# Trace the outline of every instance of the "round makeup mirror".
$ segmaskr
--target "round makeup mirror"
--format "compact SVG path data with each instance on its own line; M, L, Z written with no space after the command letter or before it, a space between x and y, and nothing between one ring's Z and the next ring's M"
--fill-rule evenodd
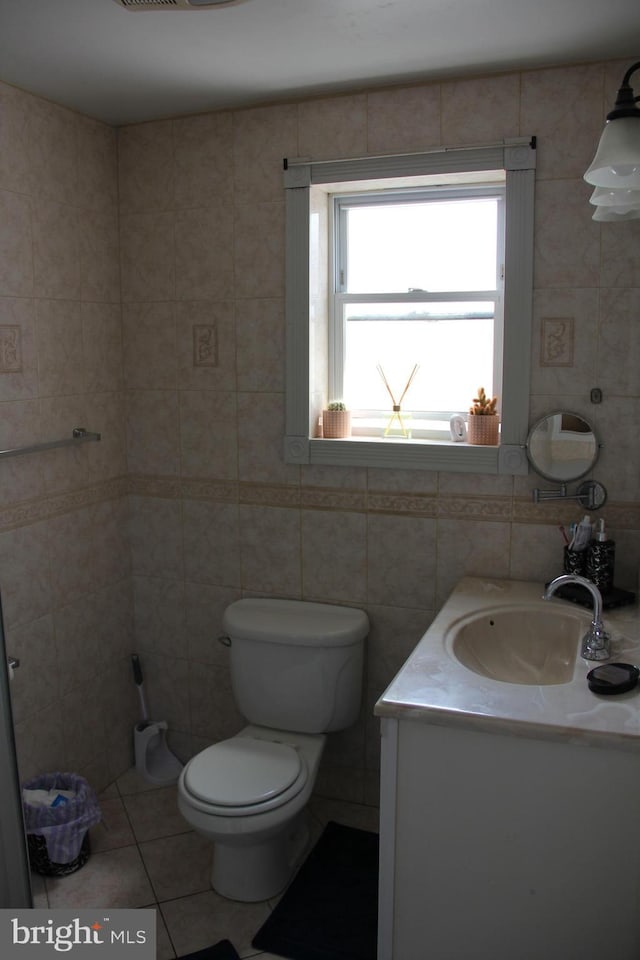
M545 479L562 483L573 481L585 476L592 468L598 459L599 445L591 424L580 415L564 411L556 411L540 419L530 430L526 445L527 456L535 472Z

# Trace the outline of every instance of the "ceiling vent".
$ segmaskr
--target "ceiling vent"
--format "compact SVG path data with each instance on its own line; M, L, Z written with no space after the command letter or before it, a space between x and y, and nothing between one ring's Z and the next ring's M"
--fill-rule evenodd
M114 0L119 6L131 11L136 11L176 9L189 10L201 9L238 4L244 0Z

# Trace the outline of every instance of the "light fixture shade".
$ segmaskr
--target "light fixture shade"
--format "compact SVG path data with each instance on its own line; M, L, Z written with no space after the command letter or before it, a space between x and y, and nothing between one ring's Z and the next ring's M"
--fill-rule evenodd
M605 222L620 222L626 220L640 219L640 206L630 209L623 213L618 211L619 208L611 207L597 206L592 218L594 221Z
M608 120L602 134L594 160L584 175L584 179L593 186L640 190L640 119L632 115Z
M640 190L633 190L621 188L617 189L616 188L596 187L593 192L590 198L590 203L599 207L612 208L618 213L624 213L636 208L640 208Z

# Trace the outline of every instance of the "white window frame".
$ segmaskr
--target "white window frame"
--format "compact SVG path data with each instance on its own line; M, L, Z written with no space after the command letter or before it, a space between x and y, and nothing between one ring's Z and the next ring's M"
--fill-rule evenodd
M426 153L317 162L285 160L284 182L286 202L286 313L287 333L284 459L286 463L397 468L516 475L529 472L524 446L528 430L533 271L533 236L535 168L535 138L520 138L484 147L441 149ZM327 263L328 212L321 199L332 191L331 185L351 183L383 186L408 178L492 170L505 170L505 236L504 321L501 440L497 448L443 440L354 437L338 440L316 438L316 423L328 395L327 331L328 325L329 273Z
M491 301L494 305L493 383L498 385L492 392L498 394L498 412L501 413L502 387L504 256L504 224L505 190L504 180L492 182L457 183L382 191L359 191L345 190L330 195L330 235L329 266L330 272L328 397L343 398L346 325L344 319L344 307L351 303L403 302L407 304L450 300L469 301ZM347 292L347 243L346 224L349 210L357 206L387 205L400 202L459 201L480 198L496 199L498 207L495 288L490 290L392 292L383 294ZM449 421L452 415L465 414L471 401L471 396L458 409L430 411L411 409L411 403L402 405L405 411L411 411L412 437L427 439L450 439ZM379 437L389 421L390 407L388 411L352 410L352 428L354 435Z

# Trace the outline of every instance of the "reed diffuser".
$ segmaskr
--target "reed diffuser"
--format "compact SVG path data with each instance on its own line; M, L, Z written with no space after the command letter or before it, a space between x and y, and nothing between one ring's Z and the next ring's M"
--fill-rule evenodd
M395 430L397 435L407 438L411 438L411 430L407 423L410 414L402 414L401 405L404 398L419 368L419 364L415 364L413 369L397 402L384 373L382 366L378 363L377 370L392 400L392 414L383 435L386 437Z

